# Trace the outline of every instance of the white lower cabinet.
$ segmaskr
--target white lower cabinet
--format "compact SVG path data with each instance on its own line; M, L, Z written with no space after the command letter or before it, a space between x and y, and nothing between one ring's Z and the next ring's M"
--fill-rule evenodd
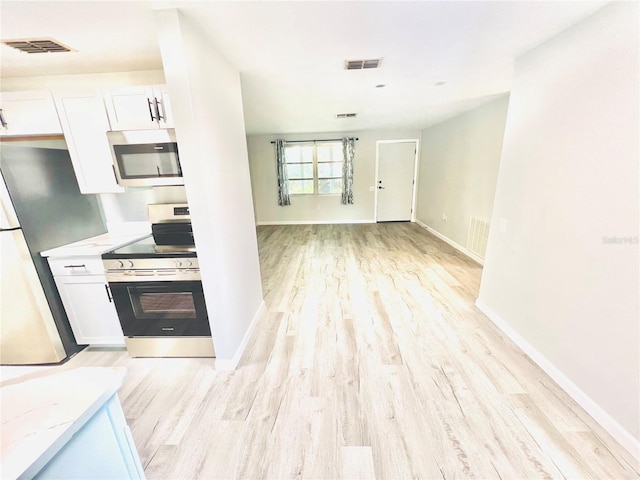
M114 394L100 410L79 430L46 466L35 475L35 479L141 479L146 478L129 428L126 422L117 394Z
M61 298L76 340L78 344L101 345L113 345L124 346L124 336L108 286L100 257L59 257L48 259Z
M2 439L1 462L1 479L111 479L145 479L144 472L137 449L117 394L127 373L126 368L77 367L65 370L48 369L35 375L27 371L15 377L14 381L0 386L1 410L0 435Z

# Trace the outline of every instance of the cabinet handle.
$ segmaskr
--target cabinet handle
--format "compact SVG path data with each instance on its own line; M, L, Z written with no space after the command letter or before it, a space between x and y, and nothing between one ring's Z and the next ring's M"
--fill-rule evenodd
M64 268L86 268L86 265L84 264L79 264L75 265L71 264L73 265L65 265Z
M111 293L110 295L110 290L108 285L107 284L103 285L105 286L106 293L109 301L109 303L113 303L113 299Z
M156 121L156 119L153 114L151 99L147 98L148 102L148 106L150 115L151 121Z
M3 111L0 107L0 126L3 128L7 128L8 126L7 122L5 121L3 113Z
M154 100L156 112L156 116L158 123L162 120L166 120L164 116L160 114L160 106L162 106L163 108L163 113L165 113L163 103L158 101L157 97L154 97Z

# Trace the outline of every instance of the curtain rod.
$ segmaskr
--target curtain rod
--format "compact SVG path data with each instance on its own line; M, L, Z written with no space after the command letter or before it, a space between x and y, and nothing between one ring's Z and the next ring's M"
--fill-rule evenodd
M309 140L304 140L288 141L284 141L287 143L305 143L326 142L335 142L342 141L342 137L338 139L329 139ZM271 141L270 144L275 144L275 141ZM355 140L357 141L360 139L356 137Z

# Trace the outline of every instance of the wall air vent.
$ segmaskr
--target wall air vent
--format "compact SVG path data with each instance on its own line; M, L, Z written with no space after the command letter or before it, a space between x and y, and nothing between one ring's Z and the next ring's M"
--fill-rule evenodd
M467 249L476 254L480 257L484 258L487 245L490 226L490 220L471 216L470 220L467 243Z
M379 68L382 60L381 58L379 59L355 60L349 60L345 61L345 70L355 70L372 69Z
M62 44L55 40L48 38L42 38L40 39L8 40L2 40L2 43L8 46L27 53L42 53L65 52L70 52L75 50Z
M353 118L354 118L358 115L355 113L342 113L340 114L336 114L336 119Z

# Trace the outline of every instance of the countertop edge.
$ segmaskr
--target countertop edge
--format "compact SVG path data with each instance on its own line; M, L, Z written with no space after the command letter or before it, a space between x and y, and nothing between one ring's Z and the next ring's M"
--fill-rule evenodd
M19 464L12 466L10 459L3 459L2 478L32 478L54 458L68 442L102 407L112 396L116 394L126 375L126 368L82 367L60 373L69 375L72 371L81 374L90 370L99 371L104 378L104 385L101 390L79 416L62 428L56 437L52 439L49 445L40 452L34 452L33 456L29 465L24 465L24 458L20 458ZM25 380L25 384L39 379ZM59 374L52 372L52 376Z
M40 252L40 256L45 258L95 256L99 256L109 251L123 246L151 235L149 232L136 232L138 233L124 234L120 233L115 235L108 233L103 234L76 242Z

